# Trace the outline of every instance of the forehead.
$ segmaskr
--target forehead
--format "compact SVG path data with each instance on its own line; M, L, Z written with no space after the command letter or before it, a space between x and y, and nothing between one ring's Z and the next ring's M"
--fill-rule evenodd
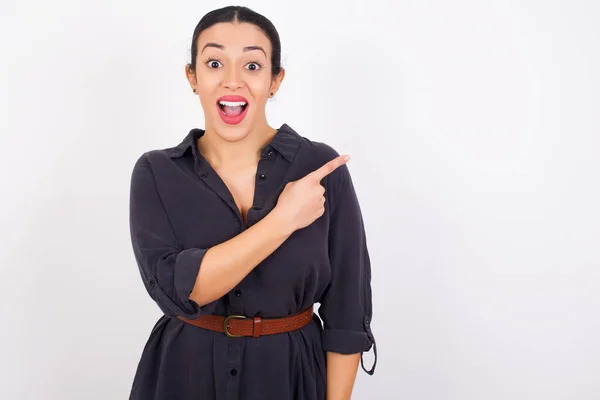
M201 33L198 38L198 52L201 52L205 44L210 42L219 44L225 46L224 52L242 52L242 47L257 45L263 47L268 54L270 54L271 48L271 44L265 33L258 26L248 23L217 23ZM221 51L213 48L208 48L204 51L214 50Z

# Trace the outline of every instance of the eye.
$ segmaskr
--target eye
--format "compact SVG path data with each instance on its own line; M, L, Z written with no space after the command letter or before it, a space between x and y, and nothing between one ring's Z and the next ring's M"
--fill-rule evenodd
M221 63L219 60L212 58L209 59L204 62L209 65L207 66L212 69L214 69L218 68Z
M264 64L258 61L252 61L248 63L247 66L252 66L252 68L248 68L249 70L254 71L260 70L264 65Z

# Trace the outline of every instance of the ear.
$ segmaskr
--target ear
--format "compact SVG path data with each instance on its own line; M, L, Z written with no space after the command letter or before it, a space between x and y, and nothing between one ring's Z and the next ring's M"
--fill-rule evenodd
M185 71L186 77L189 83L192 90L197 88L197 85L196 76L195 72L192 72L190 68L192 64L186 64L185 67Z
M276 93L278 91L281 84L284 78L285 74L285 70L286 69L282 68L279 74L272 80L270 92Z

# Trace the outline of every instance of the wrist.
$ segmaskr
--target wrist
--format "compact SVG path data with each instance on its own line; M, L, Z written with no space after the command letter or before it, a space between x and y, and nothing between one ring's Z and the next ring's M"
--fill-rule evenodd
M264 218L268 218L269 222L272 226L272 230L280 233L281 235L286 237L289 236L296 230L293 226L289 218L286 218L285 214L281 212L277 206Z

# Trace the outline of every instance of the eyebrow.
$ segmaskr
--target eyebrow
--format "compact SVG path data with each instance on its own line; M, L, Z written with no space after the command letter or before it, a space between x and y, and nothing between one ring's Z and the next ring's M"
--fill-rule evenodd
M208 47L212 47L217 48L221 50L225 50L225 46L217 43L212 42L208 42L203 48L201 52L201 53ZM254 45L252 46L247 46L243 48L244 53L245 52L249 51L258 50L262 51L265 55L266 58L266 53L264 49L260 46Z

